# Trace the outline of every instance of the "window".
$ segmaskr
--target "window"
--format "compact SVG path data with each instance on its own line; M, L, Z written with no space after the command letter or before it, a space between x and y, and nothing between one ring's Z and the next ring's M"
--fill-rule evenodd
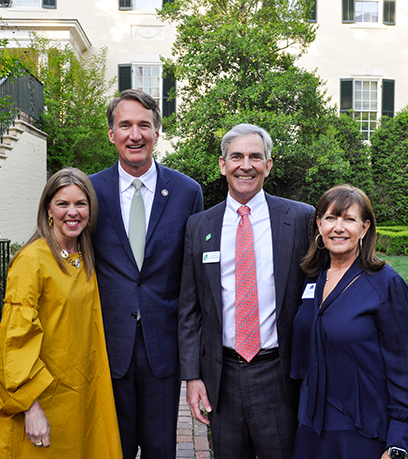
M378 22L378 1L355 1L355 22L374 23Z
M162 0L134 0L134 9L152 9L161 8L162 6Z
M384 24L391 25L395 25L395 0L384 0L383 16L383 20Z
M141 9L148 10L153 10L162 8L165 4L173 0L119 0L119 10L137 10Z
M359 123L361 132L363 133L365 140L369 140L370 136L377 126L379 114L394 117L394 88L395 84L394 80L382 80L382 96L381 101L382 109L379 113L379 93L380 89L379 81L375 80L369 80L349 79L340 81L340 111L343 113L352 113L353 118Z
M383 2L383 23L387 25L395 25L395 6L396 0L377 0L373 1L369 0L342 0L342 23L379 23L379 16L381 1Z
M176 111L176 103L175 99L169 100L169 93L176 85L176 81L172 78L162 78L162 73L161 66L157 66L130 64L119 64L118 73L119 92L132 88L142 90L152 96L157 102L161 108L163 117L169 116Z
M13 0L13 6L20 7L27 7L42 8L40 7L47 8L56 8L56 0Z
M160 91L161 81L161 67L157 66L134 66L134 70L135 78L133 88L141 90L152 96L160 105L160 97L161 89Z
M378 83L377 81L354 80L354 118L360 125L360 130L363 134L366 141L369 139L372 132L376 129L377 125Z

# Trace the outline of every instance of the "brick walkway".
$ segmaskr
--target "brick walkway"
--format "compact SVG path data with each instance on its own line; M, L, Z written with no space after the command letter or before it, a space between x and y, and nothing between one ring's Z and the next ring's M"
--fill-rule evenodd
M210 454L207 433L207 426L192 419L189 408L186 401L186 392L185 381L182 384L179 409L177 445L177 458L210 459Z
M177 435L177 458L206 459L210 459L210 453L207 434L207 426L193 420L188 406L186 400L186 389L185 382L182 383L179 410ZM140 456L140 451L137 457L138 459Z

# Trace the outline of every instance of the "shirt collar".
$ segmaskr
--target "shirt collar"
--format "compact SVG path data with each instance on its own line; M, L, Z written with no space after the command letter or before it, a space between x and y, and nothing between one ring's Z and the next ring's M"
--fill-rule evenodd
M146 173L139 177L135 177L127 173L122 167L119 161L118 168L120 188L121 193L128 189L129 187L133 186L132 184L135 178L137 178L142 181L143 184L149 191L154 192L157 175L157 170L156 165L153 159L151 166Z
M250 209L250 215L256 219L263 205L266 201L264 190L263 189L258 193L246 204ZM243 205L231 197L230 193L228 191L226 206L226 210L230 215L231 218L235 221L240 216L237 212L238 208Z

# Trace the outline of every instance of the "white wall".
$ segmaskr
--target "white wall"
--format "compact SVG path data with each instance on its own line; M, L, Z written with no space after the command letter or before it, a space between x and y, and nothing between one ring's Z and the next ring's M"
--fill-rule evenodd
M118 0L57 0L57 9L31 8L1 8L1 15L7 26L1 32L2 36L8 37L11 41L15 38L23 43L28 41L28 30L44 30L49 38L56 38L65 42L79 40L84 51L90 45L89 51L96 53L102 46L107 46L109 50L107 61L107 78L117 76L118 64L124 64L134 62L142 64L160 64L160 54L168 58L171 54L171 47L175 37L175 27L159 20L154 10L141 12L141 10L125 11L118 10ZM75 27L66 21L74 19L78 20L79 26ZM20 20L27 20L26 25ZM80 36L82 31L86 38Z
M17 121L15 125L24 131L17 134L18 142L12 141L13 146L12 150L6 152L6 158L0 156L0 228L1 238L10 239L12 243L22 243L27 241L36 228L36 220L39 200L46 181L46 135L40 131L21 121Z
M298 61L298 65L309 70L317 69L318 73L326 83L327 92L332 98L332 103L340 106L340 79L345 78L390 79L395 81L395 112L399 111L408 104L408 0L396 1L396 25L385 26L382 22L383 0L379 0L379 23L364 23L342 24L342 0L317 0L317 38L311 45L307 54Z

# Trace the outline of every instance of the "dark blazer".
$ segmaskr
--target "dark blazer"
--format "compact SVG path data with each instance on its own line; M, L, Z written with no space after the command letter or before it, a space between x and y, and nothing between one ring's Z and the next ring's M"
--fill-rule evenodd
M204 381L213 410L217 407L223 359L222 322L222 303L220 269L220 263L203 263L203 252L219 251L222 225L226 200L211 209L191 217L187 223L181 292L179 306L179 342L182 380L187 380L200 378ZM282 372L288 397L296 406L297 398L296 384L289 378L293 319L300 304L304 276L298 265L308 249L310 225L314 210L312 206L266 194L271 219L276 297L278 335Z
M183 252L185 226L189 216L203 209L203 200L201 188L194 180L178 172L156 164L157 170L157 184L146 238L145 255L141 272L138 270L123 223L120 206L118 164L90 177L98 197L99 207L99 214L97 227L93 237L97 273L111 373L113 378L120 378L126 373L132 357L137 323L136 316L139 307L141 314L144 338L149 362L155 376L161 378L167 377L179 371L177 339L177 313Z
M299 419L301 423L312 427L319 436L323 429L331 430L355 428L365 437L384 441L384 447L394 445L408 450L408 309L408 285L388 264L378 272L363 272L358 257L322 304L322 299L327 270L322 271L317 280L307 279L306 283L315 287L314 294L304 298L294 322L292 377L302 380L303 387ZM343 426L343 421L350 425Z

